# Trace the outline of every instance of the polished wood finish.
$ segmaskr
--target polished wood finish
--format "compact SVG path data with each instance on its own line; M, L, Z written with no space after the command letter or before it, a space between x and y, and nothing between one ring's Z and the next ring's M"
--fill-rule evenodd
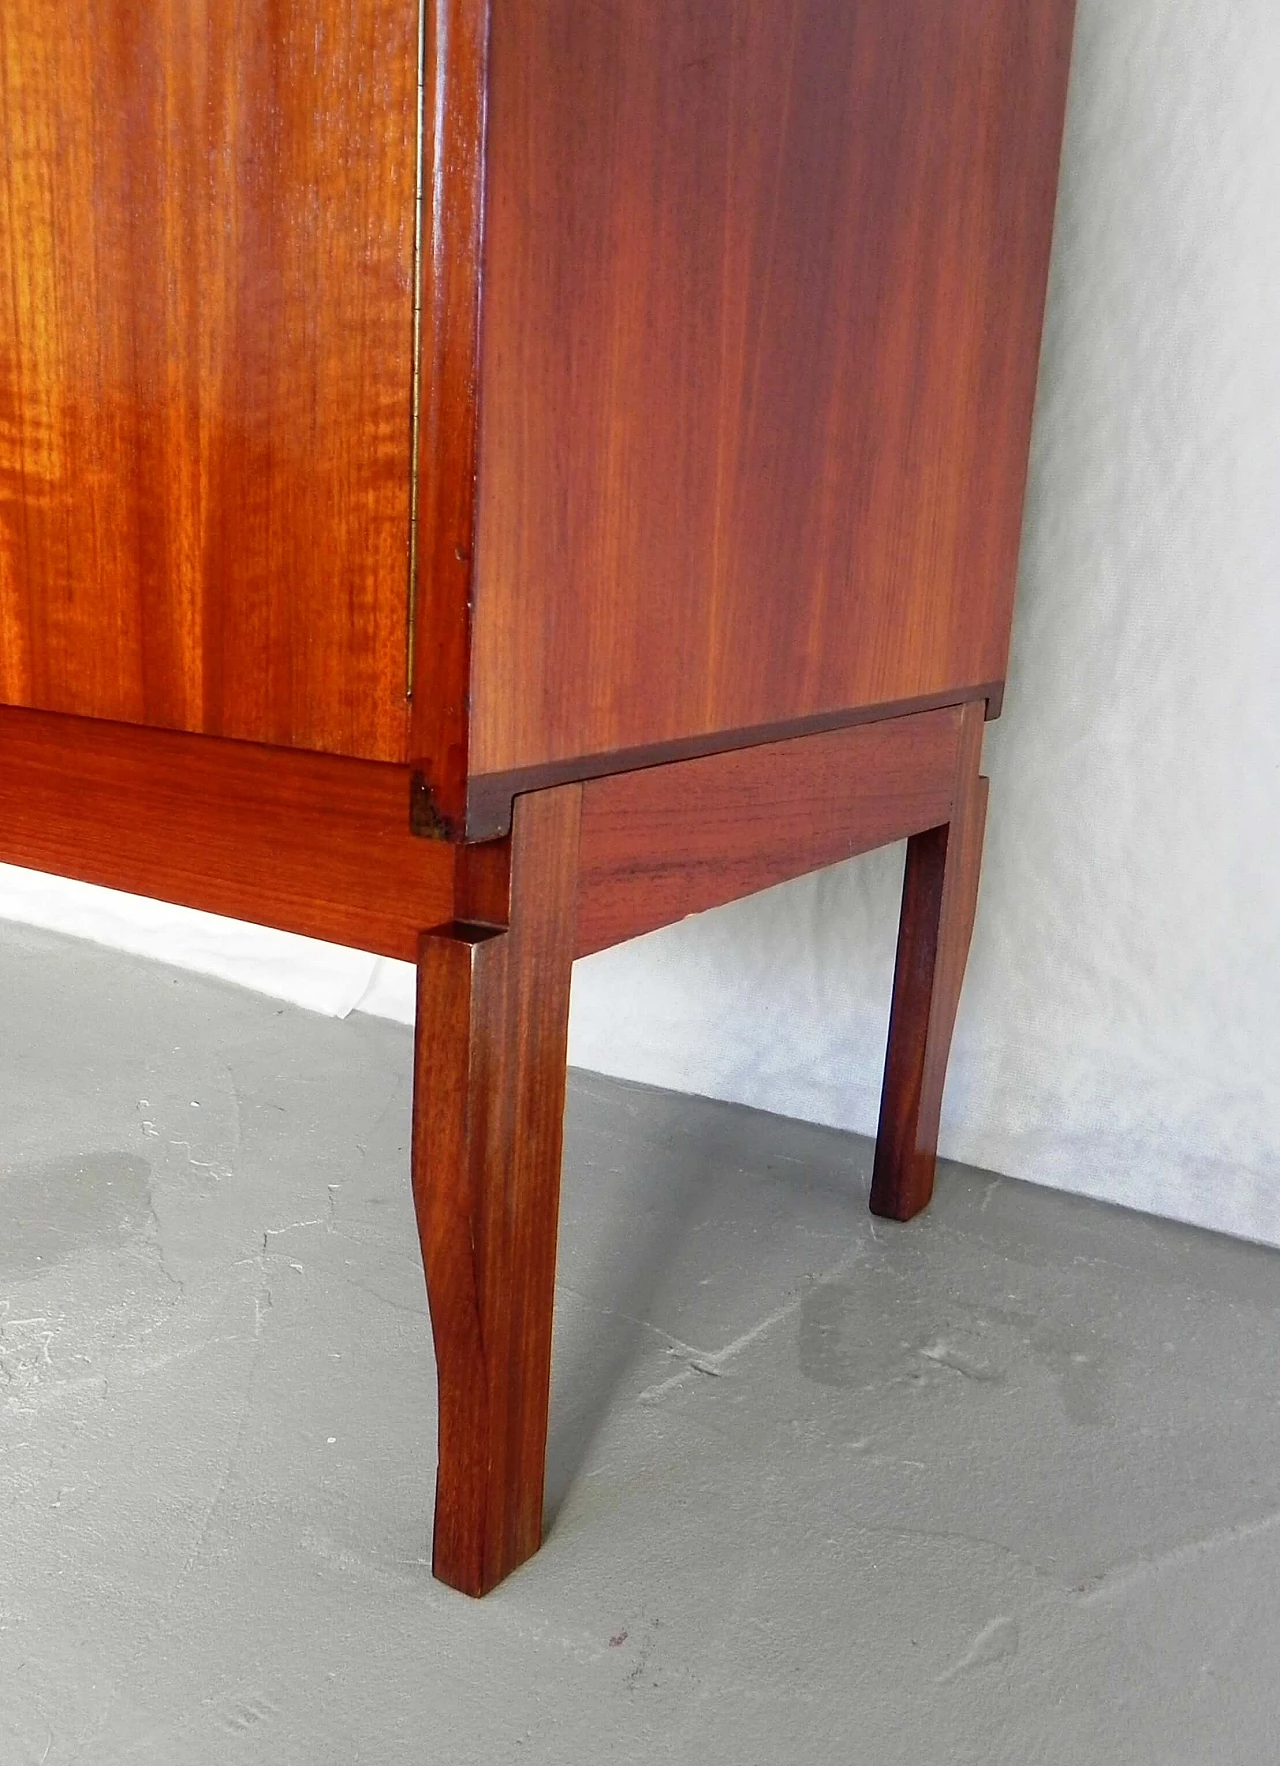
M220 0L17 0L0 8L0 702L391 760L406 759L406 677L419 0L298 0L270 8Z
M619 0L429 0L424 13L425 107L418 102L418 0L296 0L284 11L246 12L231 0L31 1L0 18L0 700L42 708L415 764L428 780L437 833L456 840L506 832L479 804L579 775L766 738L841 719L997 693L1002 679L1073 10L1072 0L768 0Z
M451 917L462 850L411 836L409 768L0 707L0 860L413 961L422 928Z
M471 646L480 376L480 312L489 0L432 0L427 13L426 93L429 103L425 189L431 193L421 264L421 420L416 483L411 751L423 769L436 834L455 839L466 833ZM509 831L509 799L501 833Z
M482 409L472 674L471 772L488 774L949 691L1004 678L1071 37L1072 0L614 0L492 0L482 341Z
M509 834L514 797L576 779L589 780L732 751L759 748L810 735L852 728L863 723L899 721L915 713L947 708L974 700L983 702L988 719L1000 716L1003 690L1001 683L990 683L958 700L954 694L932 695L890 705L863 707L744 730L716 732L713 736L688 738L675 742L546 764L497 775L473 775L467 782L465 838L482 842ZM414 774L434 809L435 797L425 773Z
M959 743L954 805L949 822L915 836L908 845L890 1028L870 1205L874 1213L901 1221L912 1218L927 1206L933 1194L940 1114L949 1052L975 916L989 783L979 772L983 722L966 709Z
M541 1538L575 883L581 787L572 786L520 799L513 827L508 919L502 928L459 921L424 935L420 953L413 1149L413 1182L436 1348L439 1398L439 1448L433 1562L435 1576L466 1593L481 1596L538 1549Z
M953 708L668 765L588 782L583 789L576 950L580 956L948 821L952 813L960 731L969 714Z
M929 1200L945 1068L974 912L986 800L979 747L1002 692L1075 0L218 0L8 0L0 9L0 859L417 961L413 1181L440 1377L435 1573L481 1594L537 1549L541 1533L569 988L573 957L903 836L910 839L872 1207L904 1219Z
M973 914L987 788L978 774L984 707L976 703L530 794L517 799L511 842L462 849L453 922L427 933L420 944L413 1178L437 1351L440 1417L434 1568L439 1578L472 1595L485 1594L540 1544L571 958L887 841L912 836L873 1206L901 1218L923 1206L931 1189L943 1075Z

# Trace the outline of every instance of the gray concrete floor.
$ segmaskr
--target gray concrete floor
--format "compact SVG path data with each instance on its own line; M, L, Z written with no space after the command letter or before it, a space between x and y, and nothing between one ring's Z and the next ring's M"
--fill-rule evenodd
M1280 1759L1280 1320L1277 1254L959 1169L944 1170L935 1210L908 1229L873 1224L864 1209L870 1147L858 1137L578 1074L568 1113L548 1542L539 1558L480 1605L433 1584L427 1566L434 1451L434 1367L407 1181L410 1035L372 1018L337 1023L98 948L11 926L0 928L0 1766L502 1762L1031 1762L1272 1763Z

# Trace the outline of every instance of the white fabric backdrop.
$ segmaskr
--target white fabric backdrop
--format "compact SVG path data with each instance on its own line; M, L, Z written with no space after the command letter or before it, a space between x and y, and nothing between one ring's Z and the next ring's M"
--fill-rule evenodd
M1280 1244L1280 271L1280 9L1274 0L1082 0L1010 684L1004 717L986 740L993 795L983 892L944 1114L944 1151L991 1168ZM577 1064L868 1131L874 1126L891 972L901 851L895 849L583 962L576 971L571 1053ZM192 965L338 1015L359 1007L408 1019L411 977L397 965L0 867L0 911Z

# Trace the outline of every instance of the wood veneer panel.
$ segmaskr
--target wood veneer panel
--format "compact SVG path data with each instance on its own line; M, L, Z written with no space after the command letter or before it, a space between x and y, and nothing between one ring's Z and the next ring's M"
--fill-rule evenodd
M452 916L459 850L409 833L409 768L0 707L0 860L415 961L420 930Z
M583 788L576 954L582 955L950 820L962 719L975 715L981 728L982 707L955 708L732 752L588 782Z
M869 706L745 730L727 730L634 750L620 750L600 755L585 755L502 774L473 776L467 782L465 825L467 840L486 841L505 837L510 831L513 799L518 795L576 780L586 780L734 750L750 748L882 720L899 720L921 712L957 705L954 692L890 705ZM987 719L999 717L1003 693L1002 683L988 683L959 702L982 701ZM425 772L421 780L424 794L428 787Z
M414 223L417 159L418 0L296 0L268 6L225 0L8 0L0 9L0 701L386 759L405 759Z
M957 690L1004 678L1071 39L1073 0L614 0L492 0L471 772L486 774Z

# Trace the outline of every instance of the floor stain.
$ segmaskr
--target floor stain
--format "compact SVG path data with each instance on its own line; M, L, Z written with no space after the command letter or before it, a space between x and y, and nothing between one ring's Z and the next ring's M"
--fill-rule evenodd
M0 1203L6 1227L0 1238L0 1275L23 1278L41 1274L89 1247L147 1238L151 1232L150 1165L113 1148L47 1162L14 1166L0 1173Z
M1067 1418L1081 1427L1105 1427L1114 1421L1112 1389L1124 1351L1090 1325L1057 1320L1016 1305L976 1305L954 1296L935 1297L923 1292L904 1300L856 1274L814 1282L802 1294L798 1340L800 1373L817 1384L852 1390L899 1385L919 1387L958 1375L977 1386L999 1386L1021 1374L1032 1375L1037 1365L1051 1376ZM893 1342L885 1341L883 1322L892 1316L898 1321ZM904 1311L916 1329L901 1334Z

